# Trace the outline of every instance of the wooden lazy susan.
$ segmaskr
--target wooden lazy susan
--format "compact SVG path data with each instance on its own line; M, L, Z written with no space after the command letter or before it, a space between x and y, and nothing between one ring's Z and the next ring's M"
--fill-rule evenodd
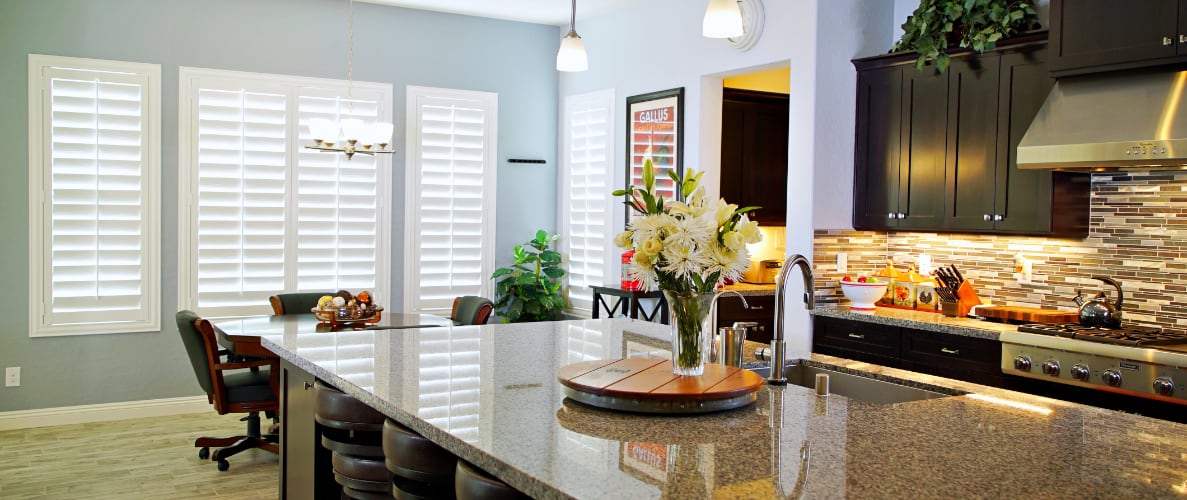
M714 412L741 407L755 402L757 391L763 386L764 378L748 370L712 363L706 365L702 376L677 376L672 373L671 360L636 358L585 361L563 366L558 373L558 378L567 397L579 402L603 408L633 412L673 414Z

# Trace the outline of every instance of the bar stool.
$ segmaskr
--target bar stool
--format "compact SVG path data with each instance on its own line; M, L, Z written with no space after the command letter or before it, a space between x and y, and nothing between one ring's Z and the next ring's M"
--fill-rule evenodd
M332 452L331 460L335 481L342 485L342 495L349 498L362 499L390 498L391 490L390 475L384 464L384 451L381 443L384 415L356 399L318 380L315 384L315 421L323 427L321 445Z
M458 500L509 500L528 499L528 496L482 470L463 460L458 460L456 466L455 483L455 495Z
M392 475L392 496L399 499L452 498L457 457L414 431L388 418L383 424L382 441L386 466Z

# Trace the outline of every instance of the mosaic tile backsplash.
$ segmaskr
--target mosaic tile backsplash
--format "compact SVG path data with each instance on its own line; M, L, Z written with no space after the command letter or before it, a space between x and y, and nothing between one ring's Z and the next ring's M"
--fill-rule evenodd
M837 284L843 274L836 272L837 252L847 252L849 275L869 274L885 266L887 257L893 257L900 270L916 262L921 253L930 256L933 267L955 264L974 285L982 300L995 304L1077 310L1073 299L1078 288L1089 294L1103 289L1115 301L1114 289L1090 276L1108 276L1121 282L1124 294L1124 321L1182 331L1187 330L1187 173L1158 172L1126 173L1093 174L1090 234L1084 240L1036 237L838 230L820 230L815 233L814 256L817 298L820 303L847 304ZM1014 272L1015 256L1020 254L1032 264L1031 282L1020 282L1021 275Z

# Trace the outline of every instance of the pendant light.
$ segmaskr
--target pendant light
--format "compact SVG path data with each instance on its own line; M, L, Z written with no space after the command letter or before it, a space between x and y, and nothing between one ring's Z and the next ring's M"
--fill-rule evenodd
M570 31L562 38L556 59L556 67L558 71L574 72L585 71L588 69L588 61L586 51L582 40L575 30L575 20L576 0L572 0L572 7Z
M742 15L737 0L710 0L703 19L702 35L711 38L732 38L744 35Z
M351 118L343 119L338 123L322 118L310 119L307 125L315 143L304 148L327 152L340 152L345 154L348 160L356 153L374 155L378 153L389 154L395 152L388 148L394 127L392 123L377 122L368 124L358 119ZM349 1L348 34L348 104L353 115L353 100L352 96L353 78L353 34L354 0Z

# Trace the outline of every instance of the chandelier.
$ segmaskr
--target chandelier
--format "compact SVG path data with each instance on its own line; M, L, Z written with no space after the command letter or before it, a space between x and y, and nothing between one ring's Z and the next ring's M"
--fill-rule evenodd
M314 142L311 146L306 144L305 148L326 152L340 152L345 154L348 160L358 153L370 155L381 154L390 154L395 151L389 148L394 124L384 122L366 123L361 120L352 118L342 119L339 123L323 118L312 118L307 125ZM347 100L353 114L352 88L353 84L353 34L354 0L349 1L348 36L348 93Z

